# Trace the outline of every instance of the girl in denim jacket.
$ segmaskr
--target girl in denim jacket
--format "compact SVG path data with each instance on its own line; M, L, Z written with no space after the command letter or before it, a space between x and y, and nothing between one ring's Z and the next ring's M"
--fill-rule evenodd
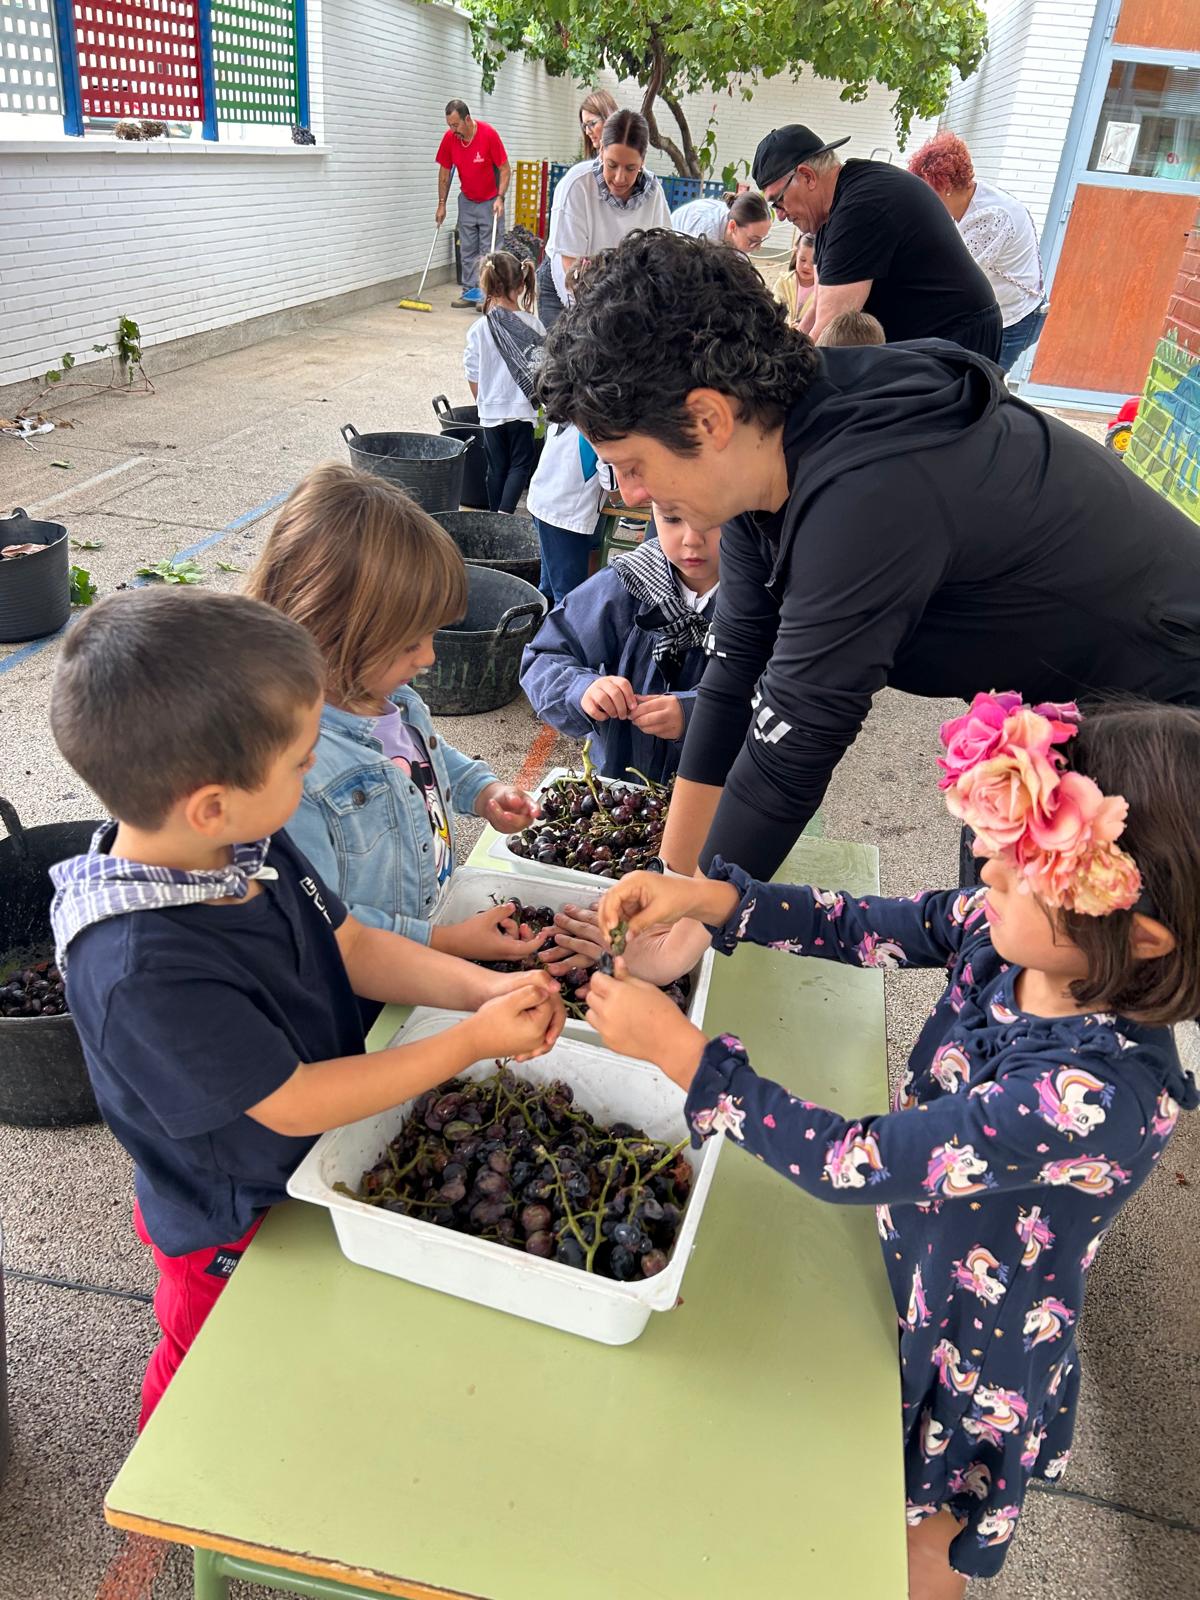
M305 779L303 800L286 831L359 920L470 959L519 960L537 946L522 939L508 903L454 924L430 924L456 864L453 815L480 816L503 834L518 831L537 815L531 796L502 783L484 762L468 758L436 735L427 708L410 681L434 663L433 632L466 610L465 564L449 536L394 485L334 462L311 471L287 500L248 585L250 592L308 628L325 652L328 685L313 765Z

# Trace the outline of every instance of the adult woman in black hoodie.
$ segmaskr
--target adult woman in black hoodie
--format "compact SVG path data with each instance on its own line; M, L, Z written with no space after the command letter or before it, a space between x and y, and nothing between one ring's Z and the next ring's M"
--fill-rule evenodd
M768 879L818 806L834 768L856 736L876 691L887 683L913 694L970 698L978 690L1018 688L1029 702L1131 692L1154 700L1200 704L1200 531L1099 446L1009 394L993 364L944 341L821 351L792 329L745 257L683 236L652 232L633 236L595 265L549 340L540 382L549 417L573 422L615 469L627 503L655 501L697 527L722 523L722 581L705 673L685 744L662 854L669 867L688 872L717 853Z

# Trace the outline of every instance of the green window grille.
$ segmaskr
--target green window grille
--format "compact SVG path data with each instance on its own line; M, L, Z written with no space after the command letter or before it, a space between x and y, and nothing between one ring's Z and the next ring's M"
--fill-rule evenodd
M217 114L220 121L286 125L301 122L295 0L212 0L212 46Z
M55 19L52 0L0 0L0 111L26 113L61 113L62 106L55 36Z

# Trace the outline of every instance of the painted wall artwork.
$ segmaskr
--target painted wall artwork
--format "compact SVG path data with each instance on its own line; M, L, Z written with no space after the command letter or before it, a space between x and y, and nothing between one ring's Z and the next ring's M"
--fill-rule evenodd
M1158 342L1125 459L1127 466L1200 524L1200 357L1182 344L1174 327Z

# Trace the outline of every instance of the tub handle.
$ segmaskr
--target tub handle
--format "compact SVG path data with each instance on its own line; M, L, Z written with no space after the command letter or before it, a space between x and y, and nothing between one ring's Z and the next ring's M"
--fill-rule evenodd
M436 419L440 421L449 416L453 410L446 395L442 394L433 398L432 404Z
M349 445L360 437L359 433L352 423L348 422L342 425L340 431L346 443Z
M28 859L28 841L24 827L14 806L7 798L0 796L0 817L18 855Z
M545 614L545 607L538 603L531 602L510 608L501 616L496 631L497 641L516 631L515 624L528 618L539 622Z

